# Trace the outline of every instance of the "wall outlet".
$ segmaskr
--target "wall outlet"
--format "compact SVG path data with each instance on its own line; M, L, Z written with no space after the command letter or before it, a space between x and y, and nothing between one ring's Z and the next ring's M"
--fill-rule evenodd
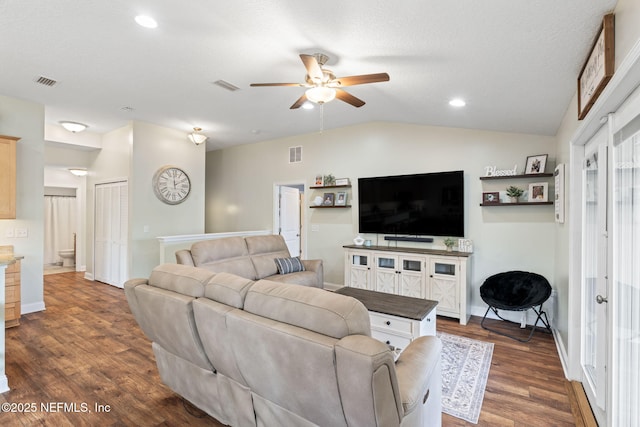
M15 236L15 229L13 228L7 228L5 231L5 237L8 238L14 238Z
M24 228L16 228L15 231L15 236L18 238L24 238L28 237L28 229Z

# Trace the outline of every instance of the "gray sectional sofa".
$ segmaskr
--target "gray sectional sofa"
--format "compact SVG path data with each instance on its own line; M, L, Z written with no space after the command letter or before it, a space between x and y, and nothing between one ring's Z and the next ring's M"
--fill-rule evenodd
M256 282L228 273L215 273L196 267L166 263L155 268L148 279L135 279L125 282L125 293L132 312L143 331L151 341L161 379L167 386L221 422L233 426L321 426L326 427L355 426L441 426L441 341L436 337L422 337L413 341L394 362L393 352L383 343L371 337L368 311L356 299L321 289L262 280Z
M176 252L176 259L179 264L189 265L207 269L213 272L227 272L253 280L264 279L285 283L289 283L323 288L323 267L322 260L301 260L305 271L297 271L284 274L279 274L275 261L276 258L285 259L291 256L282 235L261 235L259 236L235 237L228 237L198 242L193 244L190 250L180 250Z

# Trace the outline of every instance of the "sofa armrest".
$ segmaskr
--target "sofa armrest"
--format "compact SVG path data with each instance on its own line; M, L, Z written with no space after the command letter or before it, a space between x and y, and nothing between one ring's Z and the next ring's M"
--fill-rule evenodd
M317 281L317 287L323 288L324 283L323 270L323 261L320 259L316 259L314 260L302 260L302 263L306 271L312 271L316 273Z
M403 408L407 415L431 398L441 400L441 377L440 362L442 347L441 340L434 336L422 336L411 342L402 352L396 362L396 372ZM437 406L442 404L438 401Z
M182 249L184 250L179 250L175 252L176 260L178 264L188 265L191 266L195 266L191 253L191 251L187 249Z

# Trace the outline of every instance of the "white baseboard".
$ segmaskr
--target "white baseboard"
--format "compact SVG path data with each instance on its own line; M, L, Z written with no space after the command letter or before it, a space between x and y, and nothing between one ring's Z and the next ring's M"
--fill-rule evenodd
M568 354L564 345L564 343L560 336L558 335L559 333L556 328L552 328L553 334L557 349L560 361L564 372L565 378L569 379L568 370Z
M93 278L93 274L85 271L85 273L84 278L91 281L95 280Z
M324 289L330 290L331 291L335 291L343 287L343 285L326 282L324 282L323 285Z
M26 314L36 312L45 311L46 309L44 301L39 302L27 304L21 304L21 314Z

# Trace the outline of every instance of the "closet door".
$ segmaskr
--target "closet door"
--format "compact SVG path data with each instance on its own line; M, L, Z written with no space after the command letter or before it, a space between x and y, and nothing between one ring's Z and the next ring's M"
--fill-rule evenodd
M128 266L127 259L128 223L128 186L126 180L112 183L100 184L95 185L95 220L94 243L94 279L118 287L122 287L127 279Z

